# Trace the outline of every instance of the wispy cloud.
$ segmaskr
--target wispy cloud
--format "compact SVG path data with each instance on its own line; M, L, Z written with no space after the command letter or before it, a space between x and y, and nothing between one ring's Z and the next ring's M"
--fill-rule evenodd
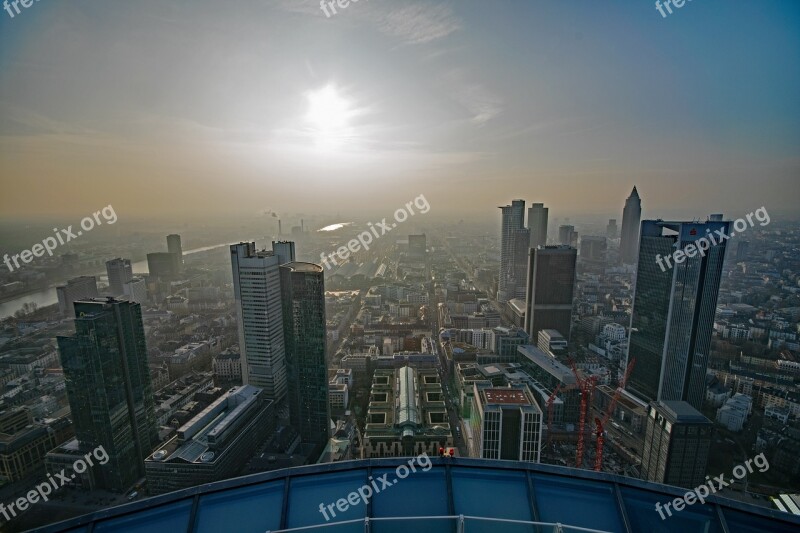
M384 14L375 20L377 13L373 12L372 17L379 30L384 34L401 39L410 44L426 43L447 36L461 28L461 21L455 16L450 8L446 6L433 6L423 3L413 3L391 8L388 14Z
M460 69L453 69L443 75L443 85L454 101L467 110L470 116L469 121L476 125L483 125L500 114L503 109L503 100L480 83L470 81L464 70Z
M426 2L405 2L399 6L394 2L381 3L377 2L369 3L365 0L355 2L351 0L346 10L339 8L329 20L342 25L349 23L368 24L387 36L401 40L405 44L417 44L428 43L447 36L463 27L461 21L447 5L432 5ZM287 12L325 17L318 0L269 0L270 6ZM334 7L339 6L334 0Z

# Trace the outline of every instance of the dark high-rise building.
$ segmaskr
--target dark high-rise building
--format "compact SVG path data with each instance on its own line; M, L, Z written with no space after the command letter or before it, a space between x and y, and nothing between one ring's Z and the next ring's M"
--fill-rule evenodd
M180 234L172 234L167 236L168 253L172 254L175 265L176 272L180 272L183 267L183 254Z
M650 404L643 448L642 469L642 477L649 481L689 488L693 488L704 483L712 436L713 423L685 401L661 401Z
M559 244L567 246L572 246L573 238L573 234L576 234L574 225L559 225Z
M528 227L530 231L530 241L529 248L535 248L538 246L544 246L547 244L548 216L549 208L544 207L543 203L533 203L528 210Z
M328 397L328 372L324 277L323 267L311 263L291 262L280 267L284 330L287 370L288 394L291 423L298 431L303 441L317 445L320 453L329 440L330 412Z
M129 259L116 258L106 262L106 267L109 283L109 290L112 295L117 296L124 294L124 285L133 279L132 265Z
M544 246L530 250L528 266L526 301L526 331L531 339L537 339L539 331L546 329L558 330L568 340L570 335L576 268L577 250L570 246Z
M427 246L427 242L425 233L420 235L408 235L409 247L409 255L414 258L423 258L426 256Z
M605 261L605 257L607 248L607 242L606 237L596 236L585 236L581 238L580 249L580 255L582 260L586 261L601 262Z
M497 300L503 304L514 297L516 290L514 283L514 259L515 245L517 238L517 231L524 229L525 200L514 200L511 205L500 207L502 211L501 242L501 253Z
M606 230L606 237L609 239L616 239L618 236L618 230L617 223L616 219L609 219L609 221Z
M623 212L620 248L620 259L623 264L632 264L636 262L636 257L640 222L641 218L641 201L635 185L631 194L626 200Z
M528 257L530 248L530 230L526 228L522 228L514 231L512 234L512 250L511 275L509 289L509 295L511 298L524 299L526 294L527 270Z
M176 255L166 252L147 253L147 259L149 275L160 280L170 280L175 278L178 272L175 256Z
M746 260L748 255L749 251L750 242L746 240L738 240L736 250L736 260L737 262Z
M705 392L705 379L722 268L726 250L726 242L711 244L710 240L718 229L728 234L729 221L709 221L704 223L652 221L647 220L642 223L629 345L628 360L635 358L636 362L626 386L629 391L646 402L659 400L686 401L697 409L701 408ZM683 255L683 260L675 265L672 253ZM710 245L699 253L696 245L702 246L700 238Z
M102 445L110 459L105 465L95 465L92 470L97 486L106 490L125 491L144 475L144 460L158 443L158 437L151 380L147 363L147 353L140 304L110 298L75 301L75 336L57 338L76 437L82 450L90 451Z

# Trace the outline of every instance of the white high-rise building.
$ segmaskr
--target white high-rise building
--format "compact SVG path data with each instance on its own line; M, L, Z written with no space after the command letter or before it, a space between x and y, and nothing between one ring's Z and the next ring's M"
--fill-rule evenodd
M145 280L141 278L133 278L133 279L123 284L124 295L127 296L129 301L140 303L147 303L147 290Z
M548 216L549 208L544 207L543 203L534 203L528 210L528 227L530 230L530 248L535 248L538 246L544 246L547 244Z
M287 391L287 374L279 265L295 261L294 242L273 242L273 251L263 250L257 251L254 242L231 245L231 257L240 346L243 384L263 388L267 397L277 401L283 398Z
M74 310L73 305L75 301L90 298L95 298L99 296L97 287L96 278L91 276L82 276L70 280L63 286L56 287L57 294L60 313L74 316Z
M117 296L124 294L124 284L128 282L133 278L132 265L129 259L116 258L106 262L106 266L109 283L109 290L112 295Z

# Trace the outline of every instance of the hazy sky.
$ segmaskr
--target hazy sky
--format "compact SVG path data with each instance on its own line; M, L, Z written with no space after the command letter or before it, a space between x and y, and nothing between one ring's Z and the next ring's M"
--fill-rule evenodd
M451 1L360 0L327 19L316 0L154 1L40 0L13 18L0 10L0 216L83 215L112 203L119 215L192 217L213 214L301 211L391 210L424 193L434 215L492 209L517 197L548 203L552 212L620 212L632 185L638 185L646 216L668 211L741 213L766 205L771 211L796 210L800 196L800 1L696 0L663 19L650 0L515 0Z

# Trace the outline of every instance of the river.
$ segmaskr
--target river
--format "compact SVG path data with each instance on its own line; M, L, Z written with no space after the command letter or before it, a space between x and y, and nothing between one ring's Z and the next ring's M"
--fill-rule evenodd
M16 311L20 310L25 303L31 302L36 304L39 308L52 305L58 302L55 286L31 293L0 303L0 320L13 315ZM148 269L147 260L135 262L132 266L133 274L144 274L148 273ZM184 256L192 254L211 250L225 246L229 246L229 244L219 244L195 249L184 252ZM93 274L97 276L106 276L104 271Z

